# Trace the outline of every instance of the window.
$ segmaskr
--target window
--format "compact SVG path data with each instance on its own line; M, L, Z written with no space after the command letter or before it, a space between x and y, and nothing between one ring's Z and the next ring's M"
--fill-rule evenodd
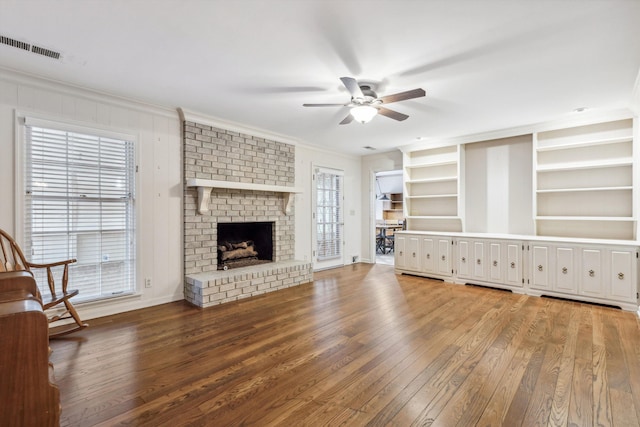
M342 259L342 204L343 192L342 188L343 176L339 171L334 171L318 168L315 175L317 196L316 201L317 255L317 260Z
M132 140L114 138L32 125L26 122L24 243L25 255L34 263L46 263L72 258L78 259L70 267L69 288L81 291L75 300L82 301L110 298L135 291L134 145ZM45 271L34 271L41 292L48 294Z

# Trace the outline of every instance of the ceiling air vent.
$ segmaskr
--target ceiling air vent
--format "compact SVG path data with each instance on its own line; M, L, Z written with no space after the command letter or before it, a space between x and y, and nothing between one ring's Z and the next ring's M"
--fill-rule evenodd
M54 51L38 46L34 45L5 36L0 35L0 44L2 44L20 49L51 58L56 59L60 59L61 55L59 52Z
M3 44L17 48L29 51L31 47L30 44L23 42L4 36L0 35L0 44Z
M377 149L371 146L364 146L363 148L367 150L375 151Z
M55 59L59 59L61 54L57 52L44 48L34 45L33 44L31 51L34 53L38 54Z

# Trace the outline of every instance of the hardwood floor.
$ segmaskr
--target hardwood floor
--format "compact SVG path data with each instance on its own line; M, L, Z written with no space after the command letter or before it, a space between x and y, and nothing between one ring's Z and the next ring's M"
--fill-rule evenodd
M599 425L638 426L640 418L640 326L634 313L580 303L518 295L492 289L446 284L428 279L394 275L392 266L360 264L314 274L316 282L204 310L179 302L90 321L91 327L69 338L51 341L56 378L62 395L61 426L124 425L221 426L234 425L346 425L523 426L544 425Z

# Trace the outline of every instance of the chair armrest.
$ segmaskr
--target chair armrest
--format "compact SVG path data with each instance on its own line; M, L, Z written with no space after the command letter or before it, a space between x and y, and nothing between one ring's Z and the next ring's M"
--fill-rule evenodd
M77 262L77 260L75 259L70 259L68 260L60 261L52 263L46 264L38 264L27 262L29 268L49 268L58 266L71 264Z

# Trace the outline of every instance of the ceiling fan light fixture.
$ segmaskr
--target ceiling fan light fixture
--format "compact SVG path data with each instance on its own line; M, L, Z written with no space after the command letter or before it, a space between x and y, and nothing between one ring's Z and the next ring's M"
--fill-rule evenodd
M369 105L360 105L351 108L350 112L354 119L362 124L367 123L373 119L373 117L379 112L376 108Z

